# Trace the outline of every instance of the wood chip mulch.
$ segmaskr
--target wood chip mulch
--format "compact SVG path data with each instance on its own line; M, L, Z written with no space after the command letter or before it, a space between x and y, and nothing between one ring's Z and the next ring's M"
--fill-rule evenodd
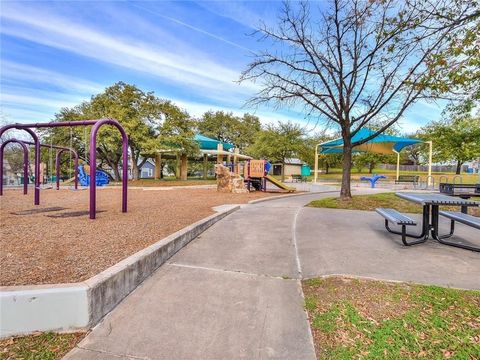
M0 200L0 286L79 282L87 279L134 253L158 241L168 235L215 212L211 208L219 205L245 203L251 200L272 195L273 194L257 192L245 194L220 193L213 189L187 189L163 191L146 191L139 189L129 189L128 214L121 213L121 188L109 188L97 190L97 220L88 219L89 195L88 190L42 190L41 195L41 206L33 206L33 189L29 189L29 194L25 196L20 190L6 190Z

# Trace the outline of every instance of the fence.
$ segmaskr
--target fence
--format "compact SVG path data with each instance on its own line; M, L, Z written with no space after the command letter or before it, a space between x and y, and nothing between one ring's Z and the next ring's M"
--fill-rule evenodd
M428 172L428 165L400 165L400 171L409 172L409 171L414 172ZM456 165L432 165L432 172L456 172ZM390 170L396 170L396 165L390 164L381 164L380 167L381 169ZM466 172L468 168L465 164L462 168L462 172Z

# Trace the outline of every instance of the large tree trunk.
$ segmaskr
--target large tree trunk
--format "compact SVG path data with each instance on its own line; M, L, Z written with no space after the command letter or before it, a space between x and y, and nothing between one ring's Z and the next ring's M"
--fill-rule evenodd
M132 176L133 180L138 180L139 178L139 169L135 158L132 158Z
M285 180L285 162L283 161L282 160L281 176L281 181L284 182Z
M340 197L343 200L347 200L351 199L351 176L352 154L352 150L351 141L349 138L346 141L344 136L343 163L342 161L343 166L342 177Z
M182 154L181 156L180 175L181 180L187 181L187 173L188 169L187 162L187 156L186 154Z
M161 178L162 170L161 158L161 154L156 154L155 157L155 168L154 179L157 180Z
M177 152L176 156L175 171L175 176L177 180L180 179L180 156Z
M117 181L121 181L122 179L118 166L113 166L112 168L114 175L114 180ZM128 181L128 179L125 180Z
M457 160L456 169L456 174L459 175L460 175L461 171L461 169L463 162L461 160Z
M369 174L372 174L375 164L371 163L369 165Z

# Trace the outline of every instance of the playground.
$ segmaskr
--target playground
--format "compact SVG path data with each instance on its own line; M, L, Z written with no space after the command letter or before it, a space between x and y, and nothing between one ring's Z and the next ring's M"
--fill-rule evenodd
M213 189L184 189L163 191L136 189L129 189L129 212L121 213L121 187L109 187L97 191L97 218L93 223L88 216L89 190L41 190L42 201L39 206L32 205L32 196L24 196L22 190L6 190L1 198L0 222L0 239L2 271L0 273L0 282L1 286L12 285L63 283L81 281L113 265L122 259L136 252L174 232L213 213L212 207L230 203L245 203L252 200L274 195L270 193L256 192L241 194L221 193Z

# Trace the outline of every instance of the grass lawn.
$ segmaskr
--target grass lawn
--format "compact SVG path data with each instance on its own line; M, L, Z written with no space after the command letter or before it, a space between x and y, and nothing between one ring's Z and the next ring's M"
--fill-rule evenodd
M318 359L472 359L480 359L480 291L466 291L437 287L341 278L330 278L326 279L313 279L302 281L305 295L305 306L308 313Z
M377 207L392 208L404 213L422 213L422 206L399 198L392 192L388 193L382 193L367 195L354 195L350 201L344 201L334 197L315 200L308 204L309 207L328 208L356 210L374 211ZM480 216L480 208L470 208L468 213L476 216ZM441 209L445 210L460 211L459 207L442 206ZM480 201L480 198L471 198L471 200Z
M0 359L10 360L10 359L39 360L48 360L59 359L69 351L85 336L85 332L77 333L60 334L49 332L47 333L39 333L27 336L19 337L14 337L0 340Z

